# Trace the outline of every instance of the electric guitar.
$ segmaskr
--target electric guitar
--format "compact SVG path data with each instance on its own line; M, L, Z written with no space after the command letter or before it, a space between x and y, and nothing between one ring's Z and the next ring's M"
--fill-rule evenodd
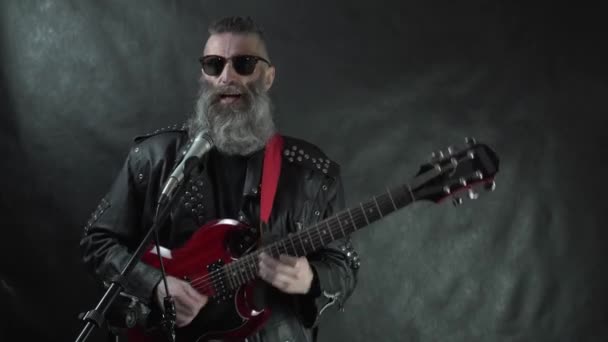
M294 256L305 256L333 241L346 236L416 201L424 200L439 203L448 198L452 198L455 204L462 204L462 193L473 200L479 196L478 187L493 191L495 187L494 177L498 171L499 160L495 152L486 145L478 143L473 139L466 139L466 145L459 149L449 149L433 154L431 161L422 165L417 175L406 184L391 188L353 207L346 209L311 226L302 229L268 245L240 256L235 253L238 244L233 238L250 229L236 220L227 219L213 221L201 226L185 245L175 250L160 249L166 274L186 280L201 293L209 297L209 301L189 325L175 330L176 341L204 341L210 339L241 339L254 333L264 324L270 315L270 309L256 309L252 301L253 282L258 272L258 254L263 251L276 257L280 254L288 254ZM138 326L128 331L130 341L160 341L167 339L163 336L147 336ZM160 269L159 257L153 247L141 260Z

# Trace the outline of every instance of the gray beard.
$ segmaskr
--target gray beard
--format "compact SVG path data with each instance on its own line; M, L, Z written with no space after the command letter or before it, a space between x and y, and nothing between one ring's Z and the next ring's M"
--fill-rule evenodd
M263 148L276 131L272 115L272 104L267 92L263 90L261 81L253 83L248 86L229 85L215 88L203 81L196 104L194 116L189 120L188 125L189 134L192 138L204 130L208 130L217 149L223 153L230 155L248 155ZM226 105L221 103L219 94L230 89L235 89L242 93L240 103Z

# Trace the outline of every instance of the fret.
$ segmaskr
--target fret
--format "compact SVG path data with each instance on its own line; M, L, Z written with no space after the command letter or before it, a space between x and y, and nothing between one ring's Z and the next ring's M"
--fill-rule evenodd
M257 268L256 261L255 257L252 257L250 263L251 270L252 276L249 280L254 279L256 277L257 273Z
M323 239L323 235L318 224L315 224L314 228L316 229L316 233L318 234L320 242L320 246L319 247L324 245L325 243Z
M329 224L329 219L325 221L331 238L331 241L334 241L335 239L332 233L332 230Z
M259 270L258 266L259 262L259 256L257 255L252 255L252 256L250 259L250 263L249 265L252 272L251 278L248 280L254 279L258 274L258 270Z
M302 246L302 250L303 254L306 254L306 247L304 245L301 235L301 230L297 235L300 241L300 243Z
M233 288L233 286L230 275L226 269L221 269L224 278L227 284L227 288L229 289Z
M314 249L314 246L312 238L310 234L310 229L305 229L305 230L307 234L309 239L308 240L308 245L313 247L310 249Z
M365 210L362 204L363 203L359 203L362 211L363 213L363 215L368 225L370 224L370 222L368 218L366 212L365 214Z
M236 283L237 285L241 283L240 274L238 270L238 265L238 264L236 261L233 265L232 269L233 274L236 279ZM236 266L237 266L237 267L233 267Z
M232 289L236 289L238 287L238 283L236 279L234 278L234 274L231 273L230 276L230 288Z
M305 250L303 250L305 255L306 254L310 251L306 248L309 248L310 246L310 234L307 229L302 229L299 233L298 235L303 236L299 239L302 243L302 248Z
M242 283L242 281L240 277L240 273L238 269L238 267L233 267L233 272L236 278L237 282L237 286ZM235 266L239 266L238 264Z
M297 250L295 244L293 240L293 233L289 233L288 236L289 241L290 241L293 248L293 255L296 256L298 255Z
M238 269L239 264L238 261L237 261L232 264L231 265L233 270L233 274L237 281L237 284L241 284L240 273Z
M407 187L407 189L411 199L410 202L414 202L415 200L415 198L412 191L410 186L408 185L410 184L406 184L405 187Z
M247 261L247 257L245 257L240 260L242 263L242 270L241 274L243 277L243 282L247 282L247 281L249 278L249 269Z
M347 209L347 211L351 220L351 223L355 230L359 228L356 225L351 212L350 209Z
M231 288L236 288L236 284L233 283L233 280L231 268L230 265L232 264L228 264L225 268L225 270L224 270L227 276L230 289Z
M387 187L386 189L392 204L393 204L393 205L395 211L398 210L398 209L394 201L391 193L389 188Z
M223 274L225 281L226 279L227 286L228 288L232 288L232 280L231 275L229 270L228 265L225 265L218 271Z
M376 198L376 196L373 196L373 199L376 205L378 212L380 216L380 218L383 218L383 215L380 209L380 207Z
M341 222L340 215L339 213L337 216L337 219L338 223L344 238L347 234L345 232Z
M283 254L289 254L288 251L288 250L285 244L285 240L281 240L276 243L279 244L279 248L280 247L284 250L280 253Z
M248 279L247 266L244 262L241 262L240 269L241 272L240 273L242 277L243 281L244 284L247 280Z
M377 213L374 213L374 208L373 210L374 204L368 201L369 202L367 202L363 204L363 208L366 208L368 214L366 218L367 218L368 225L369 224L381 218L381 214Z

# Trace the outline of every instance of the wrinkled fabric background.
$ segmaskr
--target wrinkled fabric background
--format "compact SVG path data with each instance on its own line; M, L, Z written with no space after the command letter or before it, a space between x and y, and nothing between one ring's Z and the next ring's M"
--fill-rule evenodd
M415 203L352 236L362 261L358 288L343 312L328 311L321 325L320 341L608 341L606 254L606 180L607 78L604 20L598 7L445 1L314 1L298 2L276 1L10 1L0 2L0 94L2 101L0 144L2 155L0 206L2 221L0 272L0 339L60 341L74 340L83 325L77 313L93 308L102 294L81 264L78 243L85 222L117 173L133 136L184 121L192 111L199 73L198 62L210 20L229 14L252 15L266 31L271 57L278 69L273 94L280 131L314 142L342 167L348 206L356 205L390 186L408 182L432 151L462 143L467 135L493 146L502 161L495 191L455 208L449 203ZM96 329L89 340L104 341L106 332Z

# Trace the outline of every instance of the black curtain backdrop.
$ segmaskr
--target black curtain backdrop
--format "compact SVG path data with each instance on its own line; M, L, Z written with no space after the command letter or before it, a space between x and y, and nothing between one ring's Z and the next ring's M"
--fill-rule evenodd
M84 224L117 173L134 136L185 121L192 111L199 74L197 60L207 36L206 27L212 19L228 14L251 15L266 30L271 57L277 67L277 79L272 91L280 131L315 142L342 166L348 206L410 179L432 151L463 142L464 136L473 136L496 149L502 161L496 191L462 205L416 203L353 235L362 263L357 290L342 312L328 311L321 324L320 341L608 341L605 202L607 165L605 147L608 107L605 19L599 8L549 3L541 5L476 1L304 1L54 1L1 1L0 10L1 182L0 340L74 341L82 325L76 315L95 306L102 293L81 263L78 245ZM104 341L106 332L96 329L90 341Z

